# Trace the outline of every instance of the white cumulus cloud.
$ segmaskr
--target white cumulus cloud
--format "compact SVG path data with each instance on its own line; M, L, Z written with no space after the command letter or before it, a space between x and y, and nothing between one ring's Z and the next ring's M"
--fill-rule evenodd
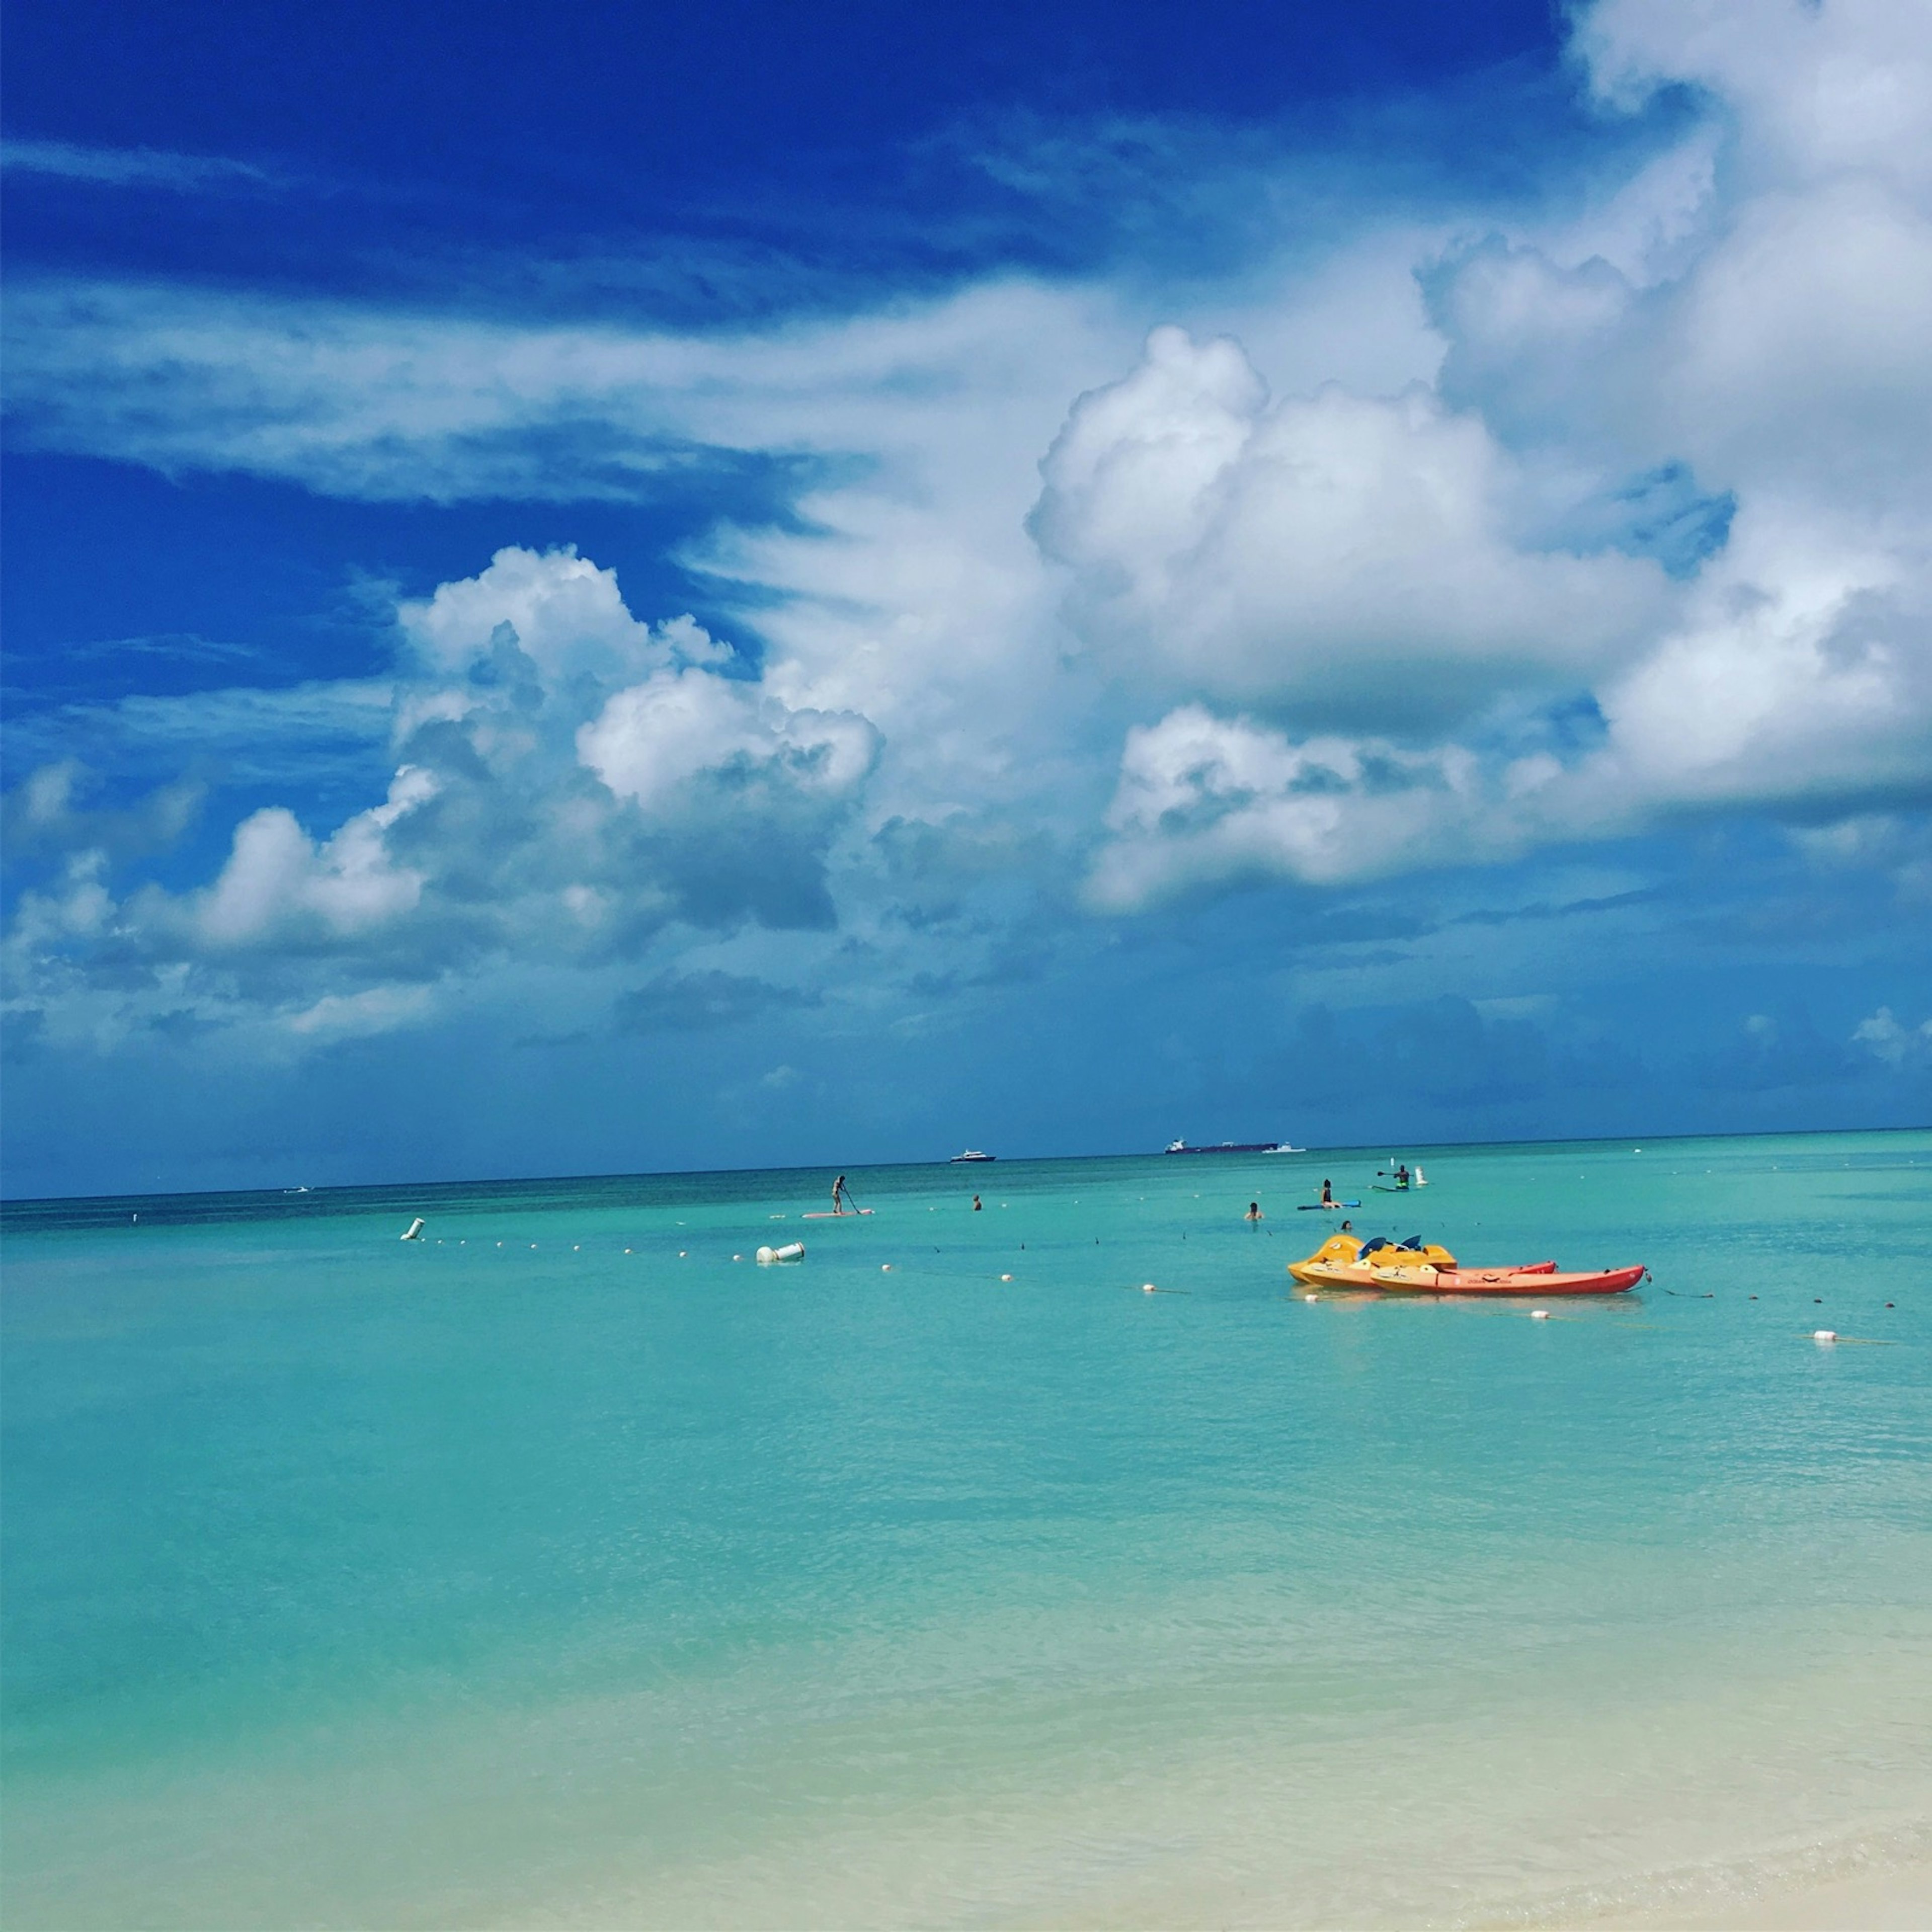
M1094 891L1110 904L1165 890L1192 864L1209 878L1268 868L1303 878L1510 853L1538 840L1619 836L1682 812L1752 810L1850 819L1932 790L1932 78L1923 14L1910 8L1609 0L1582 17L1576 46L1603 100L1630 106L1672 81L1706 90L1712 118L1608 201L1563 225L1475 231L1421 268L1446 353L1437 383L1384 398L1328 389L1268 402L1233 345L1157 332L1139 369L1076 404L1048 462L1036 529L1074 575L1073 616L1094 653L1168 705L1190 699L1231 746L1264 731L1274 774L1248 788L1224 760L1186 768L1214 814L1149 807L1148 758L1210 728L1197 707L1129 740ZM1333 782L1317 806L1288 769L1312 726L1396 739L1420 769L1462 775L1432 814L1350 776L1347 758L1324 754Z

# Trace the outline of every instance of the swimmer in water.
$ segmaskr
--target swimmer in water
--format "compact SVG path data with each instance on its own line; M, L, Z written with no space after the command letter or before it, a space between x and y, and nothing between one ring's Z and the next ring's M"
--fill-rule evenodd
M1346 1218L1340 1226L1340 1232L1344 1234L1352 1233L1352 1221Z
M1264 1217L1258 1202L1250 1202L1244 1220L1250 1223L1259 1223Z
M976 1193L973 1198L973 1211L977 1212L982 1211L982 1203L980 1196Z

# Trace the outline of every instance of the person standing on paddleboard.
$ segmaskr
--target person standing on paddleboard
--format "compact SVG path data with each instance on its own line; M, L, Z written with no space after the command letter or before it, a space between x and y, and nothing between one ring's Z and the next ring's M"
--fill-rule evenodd
M832 1211L836 1215L843 1215L847 1210L848 1193L846 1177L842 1174L836 1178L832 1192Z

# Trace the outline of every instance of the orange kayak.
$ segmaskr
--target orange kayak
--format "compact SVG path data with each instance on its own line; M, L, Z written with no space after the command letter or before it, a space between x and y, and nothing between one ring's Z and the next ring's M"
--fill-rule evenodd
M1405 1268L1370 1268L1358 1271L1370 1278L1358 1285L1384 1292L1405 1292L1440 1295L1546 1297L1617 1294L1629 1291L1644 1277L1646 1270L1641 1265L1589 1272L1557 1272L1553 1268L1496 1269Z

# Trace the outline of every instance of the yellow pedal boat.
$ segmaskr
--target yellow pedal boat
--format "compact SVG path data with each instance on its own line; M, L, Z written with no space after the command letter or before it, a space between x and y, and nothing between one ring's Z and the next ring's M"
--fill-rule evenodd
M1399 1246L1383 1238L1360 1237L1352 1233L1333 1235L1310 1256L1287 1265L1292 1277L1309 1286L1340 1287L1384 1286L1374 1279L1378 1270L1426 1268L1454 1270L1458 1265L1454 1255L1438 1244Z

